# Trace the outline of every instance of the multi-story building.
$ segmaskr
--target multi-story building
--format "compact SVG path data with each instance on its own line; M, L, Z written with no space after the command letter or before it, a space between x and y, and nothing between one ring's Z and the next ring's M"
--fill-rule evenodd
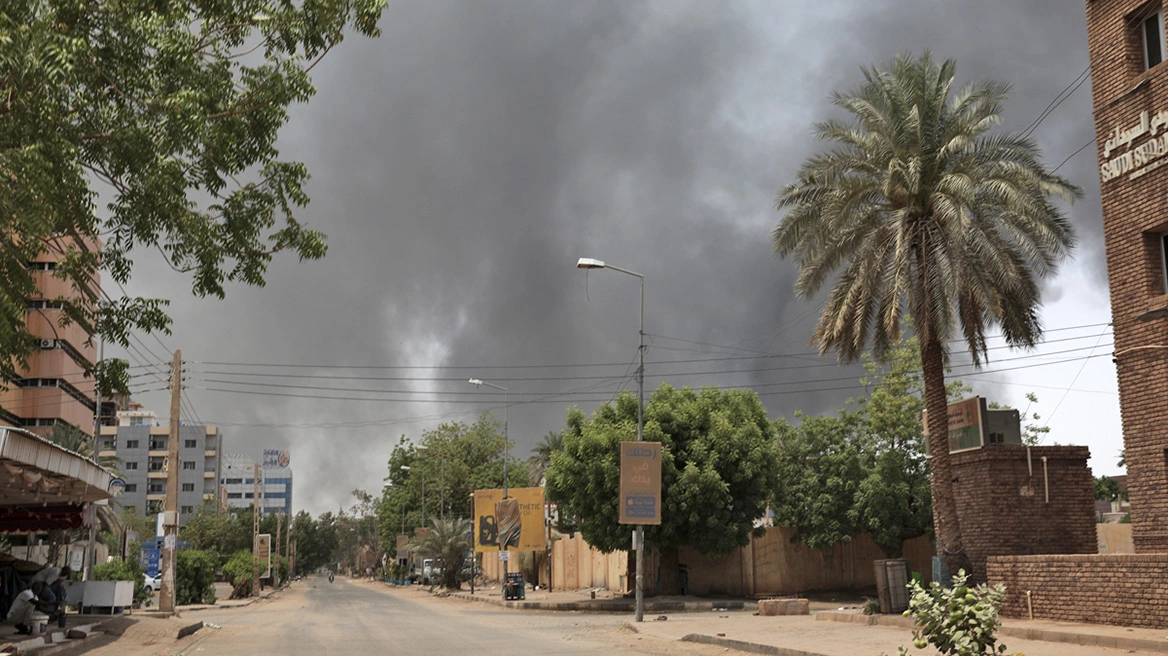
M284 515L290 517L292 513L292 501L293 475L288 463L287 451L270 451L265 451L265 457L259 468L260 481L259 490L259 504L263 513L268 514L283 510ZM257 461L245 455L229 454L224 459L221 480L223 498L226 506L238 508L253 508L256 488L255 477Z
M130 508L145 516L163 510L167 491L169 426L160 424L152 411L118 412L119 423L124 425L102 427L98 446L99 456L116 456L126 485L120 500L123 507ZM217 501L221 464L221 436L215 426L181 425L179 435L179 483L181 487L178 497L181 524L204 503Z
M0 381L0 424L22 427L45 436L57 424L69 425L92 436L96 408L94 382L83 374L95 362L96 352L89 333L75 322L67 326L60 326L61 313L60 299L76 300L82 296L69 282L53 276L58 263L65 258L66 253L79 248L88 251L98 247L95 243L79 242L71 238L61 237L51 242L44 252L27 265L36 281L38 296L29 300L25 320L28 331L38 339L38 349L28 356L27 366L17 380ZM85 291L88 300L96 302L99 282L95 277L94 289Z
M1134 547L1137 553L1168 553L1168 445L1168 320L1168 134L1168 57L1163 0L1094 0L1086 2L1087 22L1103 220L1114 335L1114 353L1125 447Z

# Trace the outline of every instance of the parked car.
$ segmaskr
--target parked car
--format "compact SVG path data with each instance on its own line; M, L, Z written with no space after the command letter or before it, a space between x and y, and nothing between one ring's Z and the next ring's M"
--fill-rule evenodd
M161 572L152 577L148 574L144 574L145 581L145 585L152 593L158 591L161 586Z

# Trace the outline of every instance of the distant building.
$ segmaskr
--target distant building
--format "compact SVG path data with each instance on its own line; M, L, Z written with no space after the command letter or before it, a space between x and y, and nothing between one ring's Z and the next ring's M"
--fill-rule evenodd
M76 322L61 326L62 311L58 299L76 300L82 295L70 283L54 276L57 264L65 258L67 253L79 250L88 251L98 248L97 244L61 236L50 241L36 260L26 264L36 280L38 295L28 300L25 316L25 323L29 332L37 338L37 350L29 355L26 367L14 381L0 381L0 424L24 428L44 436L59 424L73 427L93 436L96 405L93 380L83 374L96 361L96 350L89 333ZM95 274L93 287L83 294L95 303L101 286L99 280ZM113 403L103 403L103 416L113 412Z
M285 516L292 516L292 504L293 474L289 464L288 452L284 450L266 450L264 460L260 463L260 495L259 504L264 514L276 513L282 508ZM227 507L238 508L252 508L254 503L256 460L246 455L230 454L225 457L220 480L223 498Z
M119 468L126 483L120 502L124 508L132 509L142 516L163 510L166 496L169 425L161 425L153 412L139 408L117 414L118 426L101 426L98 447L99 456L116 456L119 460ZM218 499L218 481L220 477L222 439L215 426L181 425L179 435L181 442L179 446L179 507L181 524L204 503Z

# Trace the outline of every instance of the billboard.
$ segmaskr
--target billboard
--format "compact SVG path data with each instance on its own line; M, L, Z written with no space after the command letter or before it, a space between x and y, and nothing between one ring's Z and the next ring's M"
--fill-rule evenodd
M505 549L516 549L522 551L543 551L547 549L544 519L544 488L529 488L512 488L508 490L508 499L504 500L501 489L489 490L476 490L474 494L474 525L473 530L475 551L497 551Z
M986 404L983 398L976 396L947 406L949 441L949 451L954 452L983 447L984 443L984 432L986 413ZM924 425L924 436L929 437L927 415L927 411L922 414L922 421Z
M409 540L409 536L405 535L398 535L396 538L396 556L397 560L407 560L409 557L408 544Z
M288 449L281 450L277 449L265 449L263 453L262 467L266 469L280 469L287 468L291 462Z
M619 524L636 524L657 525L661 524L661 442L622 442L620 465Z
M271 578L271 544L272 536L269 534L258 534L255 539L254 558L262 562L265 569L259 574L260 578Z

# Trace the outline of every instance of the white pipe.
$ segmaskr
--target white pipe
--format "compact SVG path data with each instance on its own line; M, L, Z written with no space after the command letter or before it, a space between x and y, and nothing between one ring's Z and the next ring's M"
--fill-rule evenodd
M1033 612L1031 591L1027 589L1026 593L1028 610L1029 620L1033 621L1034 617Z
M1031 450L1030 446L1027 446L1027 454L1028 474L1032 479L1033 474L1031 454Z
M1049 503L1050 499L1049 492L1049 482L1047 464L1047 456L1042 456L1041 460L1043 461L1044 476L1045 498L1046 503Z

